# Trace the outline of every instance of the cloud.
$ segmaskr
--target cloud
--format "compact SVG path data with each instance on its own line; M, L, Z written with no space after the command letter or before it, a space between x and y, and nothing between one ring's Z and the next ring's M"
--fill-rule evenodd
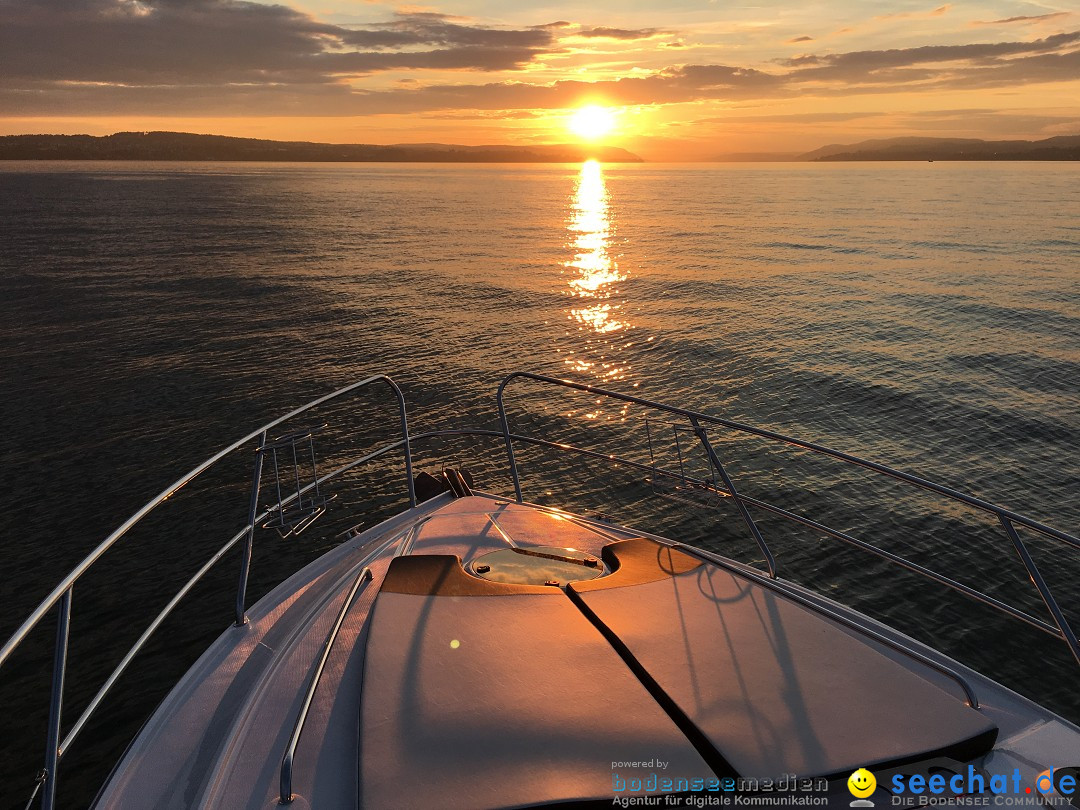
M945 63L961 61L982 61L1023 54L1046 53L1080 42L1080 32L1058 34L1029 42L1008 42L916 47L912 48L868 51L858 51L820 56L806 55L785 60L781 63L791 67L804 68L803 76L815 75L819 78L868 78L875 72L890 68L897 68L929 63Z
M469 111L450 111L426 113L421 114L422 118L429 120L482 120L486 121L519 120L526 120L539 118L543 115L530 110L498 110L496 111L477 112Z
M917 122L919 129L976 129L998 135L1020 135L1031 132L1047 132L1063 125L1072 127L1074 131L1080 127L1080 114L1067 115L1039 113L1028 110L1013 111L982 108L932 110L903 113L902 118Z
M1048 81L1075 81L1080 74L1080 31L1034 41L927 47L803 57L787 60L788 70L774 73L728 65L686 65L663 70L651 75L596 82L560 81L540 86L510 81L480 85L435 85L403 93L391 91L365 94L368 109L385 112L406 112L441 109L534 109L571 107L593 97L614 105L661 104L708 100L776 99L809 94L828 96L856 95L860 93L1005 86Z
M416 45L425 46L436 45L482 47L526 47L539 48L551 44L553 40L549 30L554 24L523 30L511 30L487 28L450 22L458 18L431 12L404 13L399 12L393 22L371 25L355 30L341 29L340 37L344 44L372 48L391 48Z
M433 82L421 71L421 81L378 89L355 87L357 77L389 70L442 71L515 71L561 49L559 36L576 36L573 26L562 21L523 29L492 28L431 12L400 12L387 22L349 27L325 23L287 7L227 0L0 0L0 107L10 116L76 115L323 116L540 110L572 107L588 100L616 105L656 105L714 100L737 101L1016 86L1037 82L1076 81L1080 74L1080 30L1035 40L929 46L802 55L779 62L769 70L726 64L683 64L604 81L563 80L544 83L505 80L480 83ZM625 30L636 37L658 29Z
M815 123L844 123L852 121L885 116L888 113L878 112L822 112L818 113L799 113L745 116L735 115L703 119L695 123L723 123L727 125L733 125L745 123L796 123L800 124Z
M604 27L595 27L574 32L574 36L593 38L601 38L621 40L638 40L651 38L667 32L657 28L627 29Z
M271 115L286 110L294 114L340 116L375 114L400 114L457 110L511 110L560 109L579 105L585 99L596 98L617 105L645 105L697 100L701 98L755 98L783 94L783 78L752 69L718 65L688 65L651 75L592 82L568 79L544 85L521 82L495 82L484 84L447 84L373 91L355 90L341 83L252 84L194 87L127 86L111 84L83 85L39 83L14 90L0 89L0 106L14 115L52 115L64 110L72 114L174 114L179 106L198 110L200 115Z
M880 20L899 19L910 18L912 19L938 17L947 14L951 9L951 4L946 4L926 12L902 12L877 15L875 19Z
M1065 53L1048 53L1012 60L996 60L985 65L957 69L946 81L942 80L940 85L958 89L977 89L1042 82L1051 82L1065 79L1075 81L1080 75L1080 49Z
M813 41L813 37L808 36L804 35L790 39L786 41L788 44L792 44L804 42Z
M400 13L390 22L355 28L328 24L286 6L234 0L0 0L0 73L9 85L12 79L153 84L308 82L333 81L341 74L356 75L386 70L441 68L489 71L515 69L556 48L554 34L544 29L513 30L466 25L444 15L428 12Z
M979 26L986 26L1001 25L1019 23L1030 23L1045 22L1050 20L1063 18L1071 15L1071 12L1064 11L1032 16L1015 16L1007 18L990 21L973 21L970 25Z

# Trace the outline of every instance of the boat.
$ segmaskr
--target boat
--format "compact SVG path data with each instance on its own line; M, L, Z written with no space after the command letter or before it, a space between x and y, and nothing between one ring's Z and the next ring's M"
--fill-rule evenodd
M496 395L499 426L410 433L404 396L390 376L373 375L309 403L245 435L178 479L117 528L62 580L0 649L0 667L47 615L58 617L44 765L27 806L57 807L63 759L127 667L166 618L216 564L240 560L234 607L221 633L153 711L109 773L92 804L96 808L484 808L758 804L862 807L1007 795L1013 804L1069 802L1080 752L1080 727L983 674L843 603L785 578L759 524L761 513L785 519L949 588L1061 641L1080 664L1080 644L1020 532L1031 532L1074 552L1080 540L1030 518L925 479L820 445L715 416L590 385L517 371L502 380ZM754 436L851 465L994 517L1048 611L1041 618L858 537L739 491L716 449L718 431ZM221 460L239 454L254 459L247 519L173 596L72 723L63 714L74 586L138 523ZM526 445L612 464L641 475L684 505L721 501L731 506L760 555L748 562L616 522L526 500L517 456ZM710 472L688 473L681 445L677 462L617 455L510 429L507 389L524 384L641 408L696 444ZM295 538L339 506L331 490L345 472L399 455L408 507L377 525L348 531L344 540L249 605L253 544L268 531ZM393 394L400 437L329 469L315 462L323 424L295 427L315 407L378 385ZM413 449L446 436L479 437L502 444L512 494L484 491L459 467L413 475Z

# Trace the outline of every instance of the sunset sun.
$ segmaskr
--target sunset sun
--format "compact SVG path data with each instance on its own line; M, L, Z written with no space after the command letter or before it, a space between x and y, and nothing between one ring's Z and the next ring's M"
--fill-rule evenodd
M612 132L615 126L615 115L612 109L591 105L582 108L573 114L569 121L568 126L573 133L584 139L593 140L601 138Z

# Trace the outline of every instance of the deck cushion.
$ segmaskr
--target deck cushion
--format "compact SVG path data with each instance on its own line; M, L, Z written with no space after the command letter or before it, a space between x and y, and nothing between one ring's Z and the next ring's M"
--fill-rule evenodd
M713 565L694 565L697 559L641 538L613 544L605 549L605 560L619 567L613 576L569 585L575 598L636 666L642 668L713 744L725 760L742 776L774 779L784 775L829 776L932 754L964 759L989 750L996 736L996 727L981 714L925 678L925 665L913 660L906 666L879 652L866 641L828 619L745 578Z
M373 609L362 690L360 736L360 805L366 808L468 808L511 807L558 801L599 801L609 806L613 797L613 762L661 760L668 763L662 776L704 779L714 774L596 628L558 588L502 585L468 576L454 556L424 555L394 559Z

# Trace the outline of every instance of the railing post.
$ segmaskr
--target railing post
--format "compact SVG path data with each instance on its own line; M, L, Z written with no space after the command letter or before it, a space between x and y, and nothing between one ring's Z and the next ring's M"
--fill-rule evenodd
M508 375L501 383L497 391L497 406L513 483L516 501L521 504L523 500L519 476L505 409L503 395L506 386L517 374Z
M57 786L61 718L62 714L63 693L68 649L72 593L72 588L68 588L62 595L58 610L58 621L55 648L51 698L50 703L45 764L46 779L42 800L42 810L54 810Z
M702 444L712 465L720 475L725 487L735 502L744 521L750 530L766 562L770 578L774 579L778 576L775 560L762 535L745 504L737 492L731 480L708 440L706 432L696 417L692 415L688 417L696 435Z
M390 378L384 377L386 381L393 390L398 401L400 417L400 426L403 440L408 492L411 507L416 507L417 503L413 475L412 461L405 400L400 388Z
M999 512L998 517L1003 527L1008 535L1032 582L1038 591L1045 605L1053 617L1075 660L1080 664L1080 643L1068 622L1045 580L1038 569L1026 546L1022 541L1010 520L1004 515Z
M256 456L248 515L248 528L241 552L241 566L235 608L235 627L243 626L246 622L246 592L249 575L258 505L264 456L263 448L267 440L267 431L263 430L259 439L259 445L256 451Z

